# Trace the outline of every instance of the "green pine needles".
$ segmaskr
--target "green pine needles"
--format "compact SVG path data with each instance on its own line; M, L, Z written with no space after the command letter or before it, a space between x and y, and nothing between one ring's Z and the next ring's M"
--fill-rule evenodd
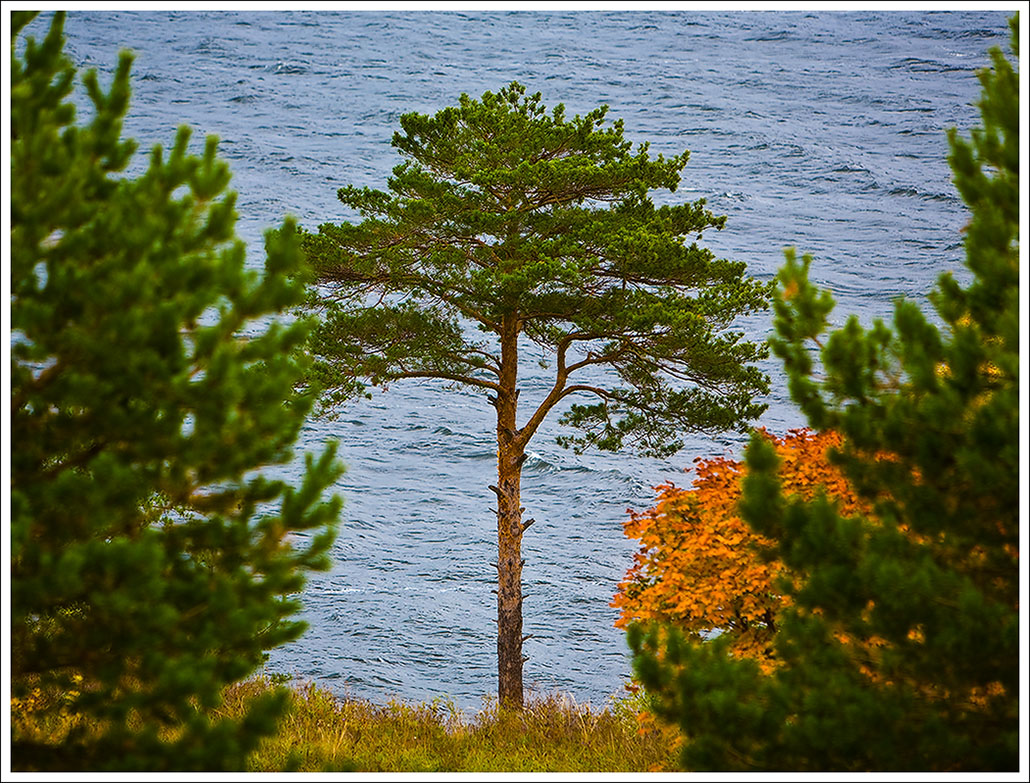
M119 138L129 102L131 55L123 52L110 88L103 91L93 70L82 78L96 116L80 125L69 97L77 71L63 52L63 14L57 13L43 42L17 38L35 14L13 12L11 118L11 524L13 737L11 766L20 770L242 770L247 753L272 731L285 702L281 694L258 701L245 719L214 721L208 717L224 686L254 672L267 650L297 637L305 625L292 619L305 570L325 567L340 503L322 496L342 472L331 447L308 461L298 488L262 476L257 469L292 460L292 447L312 400L293 391L305 368L302 351L310 324L273 319L304 298L299 240L291 222L267 238L264 274L245 270L243 243L234 237L234 194L226 191L230 174L209 137L202 158L188 154L189 129L181 128L170 151L154 148L147 171L135 178L120 177L136 146Z
M404 159L388 182L389 192L345 186L338 198L363 216L361 223L325 224L304 237L304 248L317 275L311 303L323 313L312 351L318 356L315 374L329 408L367 387L407 379L437 379L482 392L497 411L498 472L499 608L500 698L505 704L522 705L521 601L519 544L524 528L518 482L528 443L549 413L567 400L560 422L570 427L558 442L576 449L634 447L646 454L666 457L681 448L680 434L742 429L763 411L768 381L753 364L766 355L766 346L749 342L733 327L739 318L767 308L770 286L746 276L744 263L719 259L696 242L706 230L722 228L724 220L705 209L704 201L656 207L647 194L656 189L675 190L689 154L652 158L645 143L634 150L619 121L606 125L607 106L570 119L560 104L550 111L517 82L477 100L462 94L458 104L431 115L405 114L392 143ZM520 397L520 352L529 347L551 370L550 387L536 398Z
M548 113L537 95L514 83L477 101L466 96L434 115L406 114L392 144L406 160L394 169L388 192L344 186L338 198L365 218L360 224L325 225L303 239L320 284L315 300L326 311L315 341L328 406L365 387L411 377L441 378L497 394L505 360L499 346L506 329L540 347L555 363L555 386L540 415L566 397L593 398L593 404L575 406L563 421L580 432L565 439L569 446L616 449L628 443L661 457L678 451L677 433L738 429L765 409L755 398L767 390L766 379L750 364L764 355L764 347L747 342L731 326L738 317L766 308L768 287L746 276L744 263L722 260L689 239L726 222L705 209L703 201L656 208L647 195L653 189L675 190L689 155L650 158L647 143L633 150L620 120L606 126L607 106L570 119L560 104ZM615 369L619 383L575 384L575 377L598 365ZM473 324L486 339L470 337L462 324Z
M789 251L774 304L776 333L771 348L785 361L792 396L814 427L841 432L846 444L834 458L856 490L875 510L871 517L842 518L827 499L807 503L782 495L775 453L757 436L749 446L741 514L755 531L776 541L771 556L783 561L792 576L781 587L792 603L779 620L775 647L780 669L764 677L752 662L732 659L720 643L697 644L636 628L630 636L639 677L656 698L660 714L680 724L685 737L683 764L691 770L900 771L1017 771L1019 767L1019 76L999 49L993 49L992 68L980 73L982 122L968 141L949 131L954 182L972 214L965 232L966 265L973 279L966 288L944 273L931 299L943 328L934 325L913 302L897 302L892 329L879 321L865 331L854 317L824 339L832 297L807 281L810 258L799 264ZM1011 20L1013 54L1018 58L1017 18Z

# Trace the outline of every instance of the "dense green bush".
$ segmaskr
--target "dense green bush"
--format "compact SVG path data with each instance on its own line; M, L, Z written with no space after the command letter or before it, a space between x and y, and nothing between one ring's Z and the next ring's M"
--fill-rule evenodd
M855 319L823 338L833 299L808 282L809 258L799 265L791 252L779 278L773 349L785 361L792 396L815 428L840 432L845 443L834 459L873 514L844 517L825 496L809 503L783 495L773 448L756 435L749 449L741 514L756 532L775 540L768 554L784 563L793 577L779 585L793 605L781 615L775 643L779 668L765 676L752 661L732 659L721 642L699 644L636 629L630 637L640 678L658 699L660 714L678 723L686 737L683 762L689 769L856 771L1016 771L1019 767L1019 115L1018 74L999 49L993 49L993 68L981 73L983 124L966 143L954 130L949 133L954 181L973 216L965 231L966 265L973 281L965 287L944 273L931 297L940 328L912 302L898 301L892 329L878 321L867 331ZM1018 59L1018 26L1012 21L1012 49Z
M273 731L286 696L270 693L237 719L211 722L205 709L217 704L223 687L252 673L268 649L297 637L305 627L292 619L305 570L324 566L340 504L321 497L342 471L330 446L317 460L309 456L299 488L261 476L259 467L287 462L311 401L293 390L302 373L307 323L270 320L303 297L301 255L291 222L269 239L264 273L245 270L243 243L234 237L234 194L226 191L230 174L209 137L202 158L188 154L189 129L181 128L169 153L155 147L146 171L136 178L122 176L136 145L119 137L129 101L130 54L122 53L111 87L104 92L93 70L83 76L93 118L80 125L70 99L76 70L63 52L63 14L56 14L43 42L17 39L34 14L13 11L11 99L11 645L13 696L12 767L19 770L239 769L259 739Z

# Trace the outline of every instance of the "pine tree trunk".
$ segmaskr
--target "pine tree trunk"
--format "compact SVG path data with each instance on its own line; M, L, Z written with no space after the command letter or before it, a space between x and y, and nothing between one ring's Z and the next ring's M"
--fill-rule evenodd
M501 390L497 399L498 483L495 492L497 496L498 550L497 568L498 574L497 605L498 692L501 705L513 709L523 709L523 688L521 550L522 533L520 485L524 446L517 437L516 417L517 411L517 324L513 316L504 320L501 338Z

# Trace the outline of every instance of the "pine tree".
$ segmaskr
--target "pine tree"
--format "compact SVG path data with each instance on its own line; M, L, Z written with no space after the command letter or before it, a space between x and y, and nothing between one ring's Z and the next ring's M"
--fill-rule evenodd
M498 456L497 508L498 544L498 656L500 701L516 708L523 704L521 540L529 521L522 521L520 478L528 444L549 412L573 396L591 402L570 405L559 421L579 430L558 442L578 450L591 446L612 450L631 444L645 453L667 456L681 447L677 434L741 428L765 408L753 398L767 390L767 379L751 364L766 352L731 328L738 317L767 307L769 286L745 276L744 264L718 259L691 239L725 223L698 202L656 208L647 194L655 188L675 190L689 154L651 159L646 143L633 152L620 120L605 128L606 106L569 120L561 104L548 113L540 98L516 83L476 100L462 94L458 104L432 115L405 114L392 143L406 160L394 169L386 192L345 186L338 193L341 202L361 213L361 223L325 224L303 240L318 279L313 303L325 313L315 339L319 383L328 390L328 407L371 385L428 377L482 392L496 409ZM521 355L530 346L553 369L552 385L519 421Z
M304 297L299 239L291 222L267 238L264 274L244 269L244 244L234 236L234 194L225 190L230 176L210 137L201 158L188 153L189 129L181 128L169 153L156 146L144 174L124 177L136 144L119 138L130 97L130 53L122 53L109 90L102 90L94 70L83 76L93 117L79 125L71 96L77 71L64 52L63 13L56 13L44 41L18 37L36 14L12 12L11 143L11 565L12 767L21 770L242 770L247 753L272 730L285 705L285 692L259 701L242 722L210 718L224 686L252 674L269 649L298 637L305 625L292 619L306 570L325 567L340 503L321 496L342 472L331 447L308 461L297 488L261 475L262 466L286 463L312 400L293 391L305 371L300 349L311 325L274 319Z
M809 258L800 264L789 251L776 300L774 352L785 360L792 395L814 427L841 432L845 443L833 458L874 513L845 516L826 497L810 502L783 496L776 457L759 437L751 441L741 514L755 531L775 541L772 551L796 576L783 587L794 606L783 613L775 641L780 668L764 677L751 662L731 660L722 644L696 645L678 639L664 647L638 627L631 636L639 677L662 701L661 714L678 722L687 737L683 763L693 769L956 771L1016 771L1019 767L1019 161L1018 73L997 47L991 51L993 67L980 73L982 123L968 143L951 129L949 158L957 188L972 213L965 231L966 264L973 280L964 288L948 273L941 276L931 299L942 327L934 324L913 301L896 302L892 329L879 321L865 331L855 317L823 339L833 299L808 282ZM823 380L818 380L811 345L819 345ZM1018 25L1012 19L1012 50L1018 59Z

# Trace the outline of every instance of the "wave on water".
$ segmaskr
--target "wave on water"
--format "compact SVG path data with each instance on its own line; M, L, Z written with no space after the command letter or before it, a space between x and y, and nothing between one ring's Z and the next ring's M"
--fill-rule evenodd
M912 197L924 200L934 201L946 203L960 203L959 195L953 194L927 191L917 188L909 186L897 186L886 191L888 196L895 196Z
M891 70L899 70L917 73L940 73L960 71L971 71L975 69L970 66L943 62L936 60L930 60L911 57L907 57L891 64L888 68Z
M308 73L309 68L301 64L279 61L274 66L270 66L266 69L278 75L296 75Z

